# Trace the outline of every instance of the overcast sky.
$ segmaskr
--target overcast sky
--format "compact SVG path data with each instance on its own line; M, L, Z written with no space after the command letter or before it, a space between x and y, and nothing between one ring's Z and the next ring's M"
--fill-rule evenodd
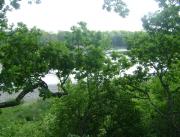
M106 11L102 10L103 0L42 0L42 3L37 5L36 4L28 5L27 2L21 4L21 9L8 13L8 18L10 23L14 23L21 22L25 23L29 27L35 26L46 31L52 32L56 32L60 30L70 30L70 27L77 24L77 22L82 21L86 22L88 24L88 28L92 30L110 31L113 30L125 30L132 31L143 30L141 20L142 16L149 12L153 12L158 9L157 3L153 0L124 0L127 4L130 10L129 16L125 18L120 17L117 13L110 13Z

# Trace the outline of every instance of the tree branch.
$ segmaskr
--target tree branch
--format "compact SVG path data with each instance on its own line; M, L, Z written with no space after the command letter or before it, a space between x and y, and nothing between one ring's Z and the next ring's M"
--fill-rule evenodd
M61 97L65 95L68 95L68 93L65 88L61 87L62 88L64 92L55 92L55 93L48 90L46 90L50 92L48 94L52 97ZM40 84L39 82L41 88L48 89L48 87L47 83L43 82L45 81L40 80Z
M48 89L48 85L44 82L45 81L39 80L39 82L33 85L25 87L19 94L15 99L9 101L1 102L0 104L0 108L4 108L16 106L20 104L21 104L22 99L26 96L25 95L31 92L33 92L33 90L38 88L39 87L43 88ZM49 91L50 96L53 97L61 97L65 95L68 95L68 93L64 92L56 92L54 93Z
M20 104L22 99L24 98L24 96L30 92L34 91L32 90L38 88L39 85L37 84L34 85L29 87L24 88L23 91L20 92L18 96L14 99L9 101L7 101L0 103L0 108L4 108L16 106Z
M158 109L158 108L153 102L149 94L147 94L149 93L145 91L145 90L135 86L131 84L128 85L130 86L136 90L139 91L145 95L147 97L144 99L148 99L150 104L154 109L154 110L164 117L166 117L166 115Z
M173 92L173 94L175 94L180 91L180 87L177 87Z

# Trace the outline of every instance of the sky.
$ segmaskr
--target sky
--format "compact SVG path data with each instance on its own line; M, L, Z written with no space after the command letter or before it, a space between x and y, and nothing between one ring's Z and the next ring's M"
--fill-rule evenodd
M12 23L16 24L18 22L22 22L26 24L30 28L34 26L41 29L49 32L68 31L72 26L77 24L78 22L83 21L87 23L87 27L91 30L110 31L116 30L139 31L143 29L141 19L143 16L149 12L153 12L157 10L158 6L155 0L124 0L127 4L130 11L129 16L125 18L120 17L117 13L112 12L108 12L104 10L102 10L103 0L42 0L41 4L35 4L29 5L26 0L21 3L21 8L18 10L14 10L8 13L7 16L10 24Z

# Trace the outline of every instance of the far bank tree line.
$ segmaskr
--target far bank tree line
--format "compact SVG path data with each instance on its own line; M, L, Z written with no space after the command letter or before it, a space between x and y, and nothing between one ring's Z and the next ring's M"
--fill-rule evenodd
M88 31L92 33L91 36L92 37L94 37L94 41L98 41L96 40L101 39L104 43L102 44L106 45L104 47L106 50L111 49L130 49L130 44L128 44L129 41L136 38L137 37L141 35L145 34L145 32L139 32L121 31L108 31L104 32L100 31L99 32L95 31ZM43 31L42 32L41 42L47 43L48 42L53 41L69 43L72 42L73 36L72 36L70 31L60 31L57 33L51 33ZM85 21L84 23L86 24ZM81 23L83 23L82 21Z

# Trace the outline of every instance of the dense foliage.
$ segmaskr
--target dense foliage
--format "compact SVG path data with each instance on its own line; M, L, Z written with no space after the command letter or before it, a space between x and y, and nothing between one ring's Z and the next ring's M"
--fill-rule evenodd
M57 34L50 34L36 28L28 29L23 23L19 23L16 27L7 27L6 12L10 7L19 8L18 1L12 0L8 6L4 1L0 2L0 63L1 67L0 72L0 90L5 93L12 94L16 93L17 95L14 99L0 102L0 137L27 137L31 136L38 137L176 137L180 136L180 41L180 6L178 1L164 0L157 0L161 9L153 14L146 15L142 19L145 32L97 32L88 30L85 22L79 22L78 25L72 27L70 32L60 32ZM122 1L104 0L104 8L108 10L113 9L122 16L126 16L128 12L125 4ZM58 88L58 92L51 92L43 78L47 73L54 73L59 80ZM33 92L38 88L39 92L39 96L47 100L34 102L29 104L23 102L23 99L28 93ZM118 52L117 47L130 49L126 52ZM112 47L116 48L113 51L108 49ZM11 108L13 105L18 107ZM121 10L117 9L121 6Z

